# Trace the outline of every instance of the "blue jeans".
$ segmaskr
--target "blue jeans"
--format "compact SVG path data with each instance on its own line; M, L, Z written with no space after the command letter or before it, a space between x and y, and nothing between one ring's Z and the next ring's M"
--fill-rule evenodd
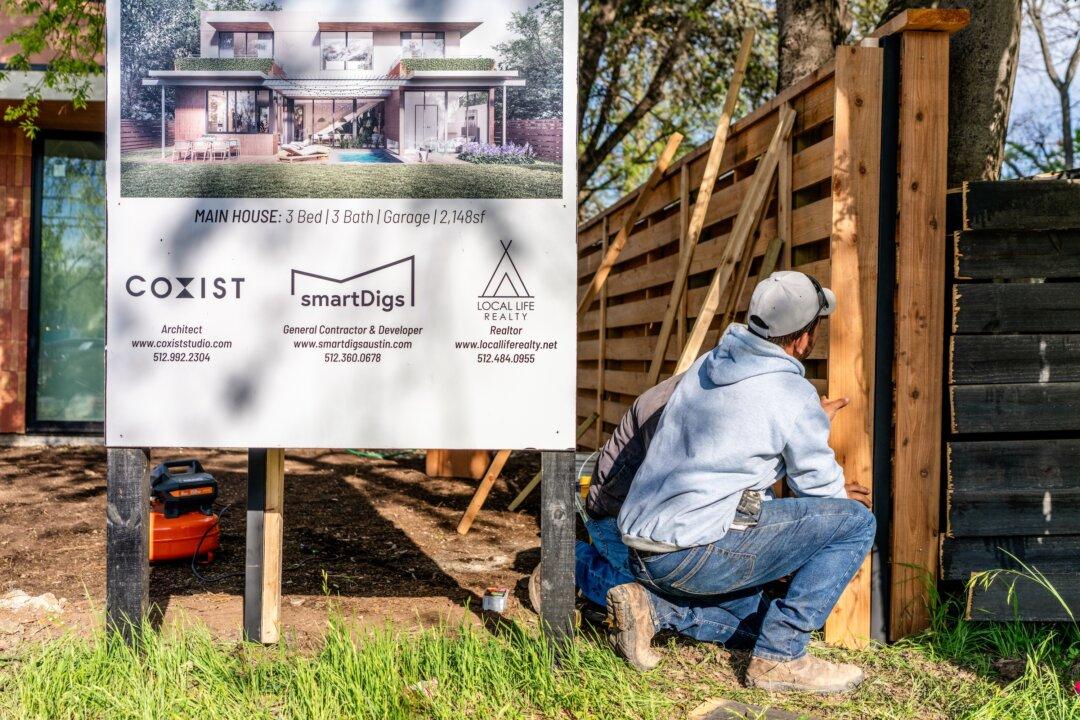
M606 597L608 590L617 585L636 581L630 569L629 548L622 543L621 536L615 518L605 518L597 521L590 518L584 522L592 543L577 541L575 548L575 573L577 585L582 594L590 601L602 607L606 606Z
M704 605L686 605L684 601L671 602L659 596L651 596L655 624L659 628L672 628L689 637L704 641L749 646L756 637L762 616L766 608L762 605L760 591L734 594L724 606ZM637 581L632 573L629 549L623 542L615 518L606 518L599 520L588 519L585 524L593 544L577 541L575 549L575 572L577 585L582 594L593 603L605 607L607 591L617 585Z
M762 601L761 586L784 576L792 576L786 595L767 603L753 651L754 656L780 661L796 659L804 655L811 632L822 627L832 609L872 546L876 525L873 514L858 502L848 499L792 498L763 502L756 526L728 531L720 540L708 545L666 553L633 552L631 570L649 593L657 625L683 632L683 619L669 610L673 604L691 605L703 613L702 605L711 606L711 612L725 611L730 615L729 626ZM723 642L723 638L708 638L699 633L693 635L699 639Z

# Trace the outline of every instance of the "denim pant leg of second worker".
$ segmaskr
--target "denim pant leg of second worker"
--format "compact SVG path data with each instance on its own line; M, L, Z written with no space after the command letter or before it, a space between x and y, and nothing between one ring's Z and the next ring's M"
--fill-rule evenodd
M786 597L771 601L765 614L754 650L756 656L782 661L802 657L811 632L820 628L872 545L875 528L874 516L859 503L845 499L796 498L764 502L757 526L741 530L732 530L714 544L674 552L643 555L631 568L655 600L695 607L710 603L731 610L726 601L730 594L751 591L768 582L792 574Z
M629 568L629 549L622 542L615 518L605 518L600 520L589 519L586 523L586 528L593 543L577 542L575 548L575 574L578 588L587 599L601 607L605 606L607 593L613 586L636 581Z
M653 598L652 605L654 620L658 628L669 628L699 640L726 643L734 640L742 644L751 644L756 637L758 624L765 608L760 606L760 593L753 592L731 599L732 608L720 608L710 605L700 607L679 605L660 598ZM575 549L576 561L575 571L578 588L587 599L602 607L606 605L606 592L616 585L636 581L630 567L629 548L623 544L615 518L605 518L600 520L589 520L585 523L592 543L578 542Z

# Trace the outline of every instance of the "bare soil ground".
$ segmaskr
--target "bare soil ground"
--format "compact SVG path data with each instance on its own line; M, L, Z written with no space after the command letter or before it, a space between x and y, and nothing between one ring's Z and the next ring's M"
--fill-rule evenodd
M454 531L477 483L469 480L431 478L423 473L424 456L420 451L384 460L363 458L344 451L295 451L286 456L282 622L286 634L303 645L316 639L324 629L329 596L348 615L370 621L433 624L474 616L486 587L507 587L516 591L510 613L528 617L524 580L539 559L538 491L518 512L506 512L506 505L539 467L539 454L514 454L468 536L461 537ZM105 452L103 448L7 448L0 450L0 595L17 589L34 596L50 592L66 602L60 617L0 610L0 649L61 626L91 628L104 608L105 566ZM198 457L220 483L219 506L230 505L221 520L222 553L200 572L219 581L206 584L195 577L188 563L151 566L150 595L164 623L186 615L203 621L221 638L236 639L241 629L245 531L246 451L180 450L154 452L152 463L179 457Z

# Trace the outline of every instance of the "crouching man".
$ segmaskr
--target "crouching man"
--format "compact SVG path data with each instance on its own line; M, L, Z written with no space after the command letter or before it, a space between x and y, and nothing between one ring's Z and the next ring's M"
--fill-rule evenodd
M863 680L862 670L851 665L829 663L806 654L810 634L821 627L871 547L876 527L864 487L848 486L828 442L831 417L847 402L822 400L805 376L802 362L811 352L820 320L835 311L836 297L812 278L799 272L776 272L754 288L746 325L731 325L716 348L696 361L675 389L620 512L618 523L625 544L631 548L630 569L638 581L614 587L606 599L615 648L637 668L651 668L659 659L649 644L660 628L684 632L685 614L670 611L672 606L695 607L714 621L694 628L693 636L704 641L714 626L718 641L764 608L747 674L747 684L767 690L833 692L851 690ZM786 596L769 601L762 597L762 585L791 575ZM796 498L766 499L766 490L784 476Z

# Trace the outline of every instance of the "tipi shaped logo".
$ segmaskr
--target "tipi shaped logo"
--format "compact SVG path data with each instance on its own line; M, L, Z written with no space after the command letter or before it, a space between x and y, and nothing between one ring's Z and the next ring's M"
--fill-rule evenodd
M503 248L503 252L485 288L480 297L484 298L505 299L524 299L532 297L517 268L510 253L510 248L512 241L500 242Z

